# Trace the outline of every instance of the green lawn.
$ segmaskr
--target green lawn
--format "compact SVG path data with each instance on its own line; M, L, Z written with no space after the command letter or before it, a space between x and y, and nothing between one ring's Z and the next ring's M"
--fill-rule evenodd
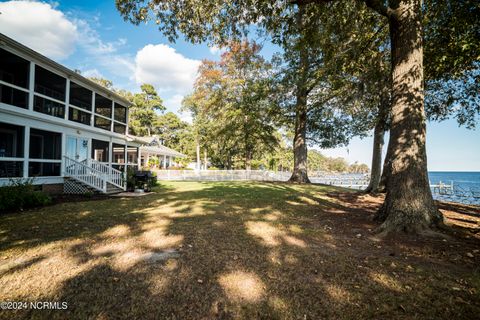
M0 310L0 318L51 319L215 319L303 319L338 318L353 319L429 318L474 319L480 314L480 240L473 236L426 240L401 237L393 239L377 239L373 233L375 225L370 219L379 203L379 199L328 187L274 183L229 182L169 182L158 187L155 194L134 198L114 198L103 200L59 204L32 211L0 216L0 301L59 301L68 303L68 310L16 311Z

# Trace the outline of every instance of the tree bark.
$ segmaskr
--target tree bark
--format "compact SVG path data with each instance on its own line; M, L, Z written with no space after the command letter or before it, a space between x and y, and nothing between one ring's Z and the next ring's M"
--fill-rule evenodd
M424 107L422 27L421 18L421 0L390 0L389 15L392 61L392 118L388 151L391 156L388 175L385 201L377 217L384 221L378 230L384 234L395 232L422 233L443 223L443 218L433 200L428 179L426 150L425 146L426 136L425 112Z
M200 145L198 141L198 140L197 138L196 147L197 164L197 170L201 170L201 166L200 151Z
M373 146L372 163L370 179L369 184L365 190L366 193L377 193L378 191L381 177L382 163L382 153L384 142L384 137L385 131L384 126L378 118L374 131L374 137Z
M205 170L209 169L208 168L207 159L207 151L205 147L204 149L204 162Z
M245 153L245 169L247 170L251 170L252 151L251 150L247 148L247 149Z
M310 183L307 172L307 147L306 143L307 121L307 99L308 95L307 82L309 68L308 49L305 44L300 46L300 68L296 88L295 124L295 132L293 144L294 158L294 167L289 182L298 183ZM299 11L297 17L297 22L300 32L303 28L303 6L299 4Z

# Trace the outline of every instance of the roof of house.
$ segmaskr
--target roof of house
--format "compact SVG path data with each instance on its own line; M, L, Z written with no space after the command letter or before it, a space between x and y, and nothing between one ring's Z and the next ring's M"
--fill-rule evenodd
M14 48L51 67L59 70L67 75L71 79L75 79L78 81L85 83L96 90L110 97L112 97L116 100L124 103L127 107L131 105L131 102L114 92L98 84L76 72L62 65L31 49L7 36L0 32L0 47L3 47L7 45Z
M140 147L142 151L144 151L158 155L163 155L179 157L185 157L187 156L179 152L169 148L162 145L158 146L144 146Z
M131 135L126 136L133 141L142 144L141 149L150 153L158 155L165 155L179 157L185 157L187 156L177 151L167 147L161 144L158 136L142 137L135 136Z

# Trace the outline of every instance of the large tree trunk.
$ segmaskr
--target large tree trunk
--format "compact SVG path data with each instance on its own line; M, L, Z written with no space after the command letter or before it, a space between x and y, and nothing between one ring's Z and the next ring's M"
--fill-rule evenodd
M377 121L374 130L374 138L373 145L372 162L371 175L370 182L368 186L365 190L366 193L377 193L381 191L381 177L383 177L382 172L382 154L384 143L384 138L387 126L387 122L390 112L391 104L389 96L391 88L388 92L381 92L382 96L377 117Z
M366 193L377 193L378 191L381 177L382 163L382 153L384 142L384 138L385 130L383 125L378 118L374 131L373 149L371 171L370 180L369 184L365 190Z
M392 232L420 233L438 225L442 223L443 217L436 207L430 190L427 169L427 161L425 144L426 136L423 83L423 54L421 12L421 0L391 0L390 5L391 11L389 16L392 51L392 92L393 96L392 111L392 120L388 147L391 157L390 171L387 181L387 190L386 197L379 216L384 221L378 230L385 234Z
M306 97L301 93L297 95L296 114L295 129L294 144L293 142L294 153L294 166L292 174L288 182L303 183L310 183L307 172L307 156L306 133L307 111L306 101Z
M294 159L294 167L289 182L300 183L310 183L307 172L307 146L306 142L307 122L307 96L308 98L307 81L309 68L308 49L303 45L300 50L300 65L299 76L297 81L296 92L295 121L295 134L293 143ZM304 8L300 4L297 16L297 23L299 27L299 31L303 29L303 12Z

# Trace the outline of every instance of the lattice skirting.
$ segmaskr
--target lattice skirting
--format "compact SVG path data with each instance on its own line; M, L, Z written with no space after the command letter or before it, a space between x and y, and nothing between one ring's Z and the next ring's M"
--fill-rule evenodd
M67 179L65 179L64 184L64 193L67 194L80 194L91 193L92 191L87 187L80 183L73 180Z

